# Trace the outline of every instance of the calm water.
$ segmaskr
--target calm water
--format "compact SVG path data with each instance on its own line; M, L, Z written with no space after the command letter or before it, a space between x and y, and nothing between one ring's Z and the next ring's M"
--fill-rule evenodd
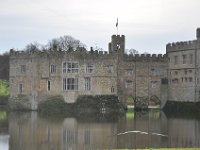
M157 111L151 111L147 113L128 113L124 116L118 117L111 117L107 119L103 116L96 118L78 118L70 117L64 118L60 117L41 117L37 112L19 113L14 112L9 114L2 110L0 110L0 150L68 150L66 149L77 150L113 149L130 148L134 149L137 148L148 148L171 147L200 147L200 120L179 118L167 118L163 112Z

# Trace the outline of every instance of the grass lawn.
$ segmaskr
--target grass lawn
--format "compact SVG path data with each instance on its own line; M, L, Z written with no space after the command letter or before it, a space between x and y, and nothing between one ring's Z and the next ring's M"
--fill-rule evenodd
M148 149L135 149L138 150L200 150L200 148L150 148ZM130 149L114 149L117 150L132 150ZM133 150L135 150L134 148Z
M8 96L9 94L9 90L8 81L2 80L0 80L0 96Z

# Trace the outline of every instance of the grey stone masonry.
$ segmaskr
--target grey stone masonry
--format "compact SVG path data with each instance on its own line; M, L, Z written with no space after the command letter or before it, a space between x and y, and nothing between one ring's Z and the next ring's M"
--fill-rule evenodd
M191 41L172 43L166 44L166 54L143 54L131 55L125 54L125 35L113 35L108 46L108 51L86 51L85 49L81 49L73 51L31 51L27 52L10 50L10 99L15 99L15 102L22 95L26 96L29 102L27 102L32 109L36 109L39 102L50 96L61 95L67 103L74 103L79 96L84 95L117 95L120 100L126 105L128 104L128 99L136 99L137 97L141 97L150 99L154 98L158 99L162 102L164 97L171 101L188 101L195 102L200 100L200 29L197 29L196 35L197 39ZM166 84L164 89L162 85L162 79L168 80L168 84ZM163 96L163 91L167 92Z

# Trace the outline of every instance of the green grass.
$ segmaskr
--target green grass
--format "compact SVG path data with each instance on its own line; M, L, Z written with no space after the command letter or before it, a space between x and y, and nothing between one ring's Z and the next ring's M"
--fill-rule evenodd
M2 120L6 120L7 119L7 115L5 111L0 111L0 122Z
M8 96L9 94L9 88L8 81L2 80L0 80L0 96Z
M136 149L137 150L200 150L200 148L148 148L146 149ZM132 150L130 149L114 149L117 150ZM134 149L134 150L135 150L135 149Z
M126 118L129 119L134 119L134 109L133 108L129 108L126 113Z

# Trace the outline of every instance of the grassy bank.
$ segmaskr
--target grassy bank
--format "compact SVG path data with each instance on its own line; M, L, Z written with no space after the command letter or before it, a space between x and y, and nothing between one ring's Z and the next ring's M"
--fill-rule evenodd
M9 93L9 86L8 81L4 80L0 80L0 105L6 105L8 101Z

